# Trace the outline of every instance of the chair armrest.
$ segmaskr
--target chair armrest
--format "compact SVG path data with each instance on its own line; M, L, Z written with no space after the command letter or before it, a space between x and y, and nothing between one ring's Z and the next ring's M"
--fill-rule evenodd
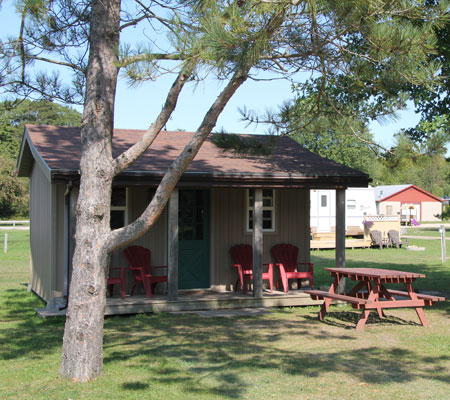
M308 269L311 274L313 271L314 263L306 262L302 262L297 264L298 265L308 265Z
M120 271L120 279L124 281L126 277L126 270L129 268L127 267L110 267L109 270L112 271L110 270Z

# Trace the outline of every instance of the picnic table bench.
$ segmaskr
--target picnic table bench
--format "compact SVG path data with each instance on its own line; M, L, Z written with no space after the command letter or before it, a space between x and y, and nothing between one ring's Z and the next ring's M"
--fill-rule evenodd
M319 313L319 319L323 320L332 301L337 300L350 303L353 308L363 310L359 321L356 326L356 330L363 330L367 321L369 315L372 310L376 310L381 319L384 317L383 309L390 308L395 308L414 307L420 321L423 326L429 326L422 307L429 306L438 301L444 301L445 297L416 293L412 286L412 282L417 278L424 278L426 275L401 271L366 268L325 268L334 279L329 291L311 290L304 291L315 300L324 300ZM348 278L359 283L346 294L339 294L335 292L342 278ZM384 285L387 283L403 283L405 287L406 291L387 289ZM400 300L395 297L407 298Z

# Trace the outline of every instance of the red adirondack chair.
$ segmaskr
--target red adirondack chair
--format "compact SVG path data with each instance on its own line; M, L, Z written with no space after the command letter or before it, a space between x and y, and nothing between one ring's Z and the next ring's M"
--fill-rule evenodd
M235 285L235 290L236 292L239 282L244 293L246 293L246 288L245 279L253 280L253 251L251 245L240 244L230 248L230 252L234 262L233 267L236 267L238 271L238 278ZM268 272L263 272L262 277L263 280L269 280L270 292L273 292L273 264L263 264L268 266Z
M111 297L113 297L114 285L119 284L120 284L121 288L121 291L122 299L124 299L126 295L125 290L126 292L126 268L120 268L110 267L110 272L113 270L120 270L120 274L119 277L108 277L107 281L107 285L109 289L110 298Z
M313 289L313 263L298 263L298 248L290 244L279 244L272 247L271 252L280 271L280 277L277 282L277 289L278 291L280 280L283 285L284 292L288 292L288 283L289 279L298 279L298 286L300 289L300 280L306 278L310 280L311 289ZM297 268L300 265L304 265L308 266L308 271L298 271Z
M137 285L139 284L143 284L147 298L151 297L156 285L161 282L168 282L167 272L166 275L154 275L151 270L158 268L169 268L166 266L151 266L151 254L150 250L141 246L130 246L123 250L123 252L129 264L129 269L133 272L134 282L130 294L132 296Z

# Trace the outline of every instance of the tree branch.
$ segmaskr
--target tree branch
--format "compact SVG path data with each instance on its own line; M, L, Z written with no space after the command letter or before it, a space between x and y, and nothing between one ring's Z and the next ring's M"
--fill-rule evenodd
M127 150L116 158L113 163L114 175L118 174L127 168L139 158L143 153L153 142L167 122L176 106L179 95L182 89L194 70L196 63L192 60L181 70L174 82L167 96L164 106L156 119L143 136L141 140Z
M27 55L26 58L35 60L49 63L68 67L83 73L84 75L86 72L86 70L75 64L70 63L62 61L50 59L42 57L30 55Z
M138 219L132 223L124 227L111 232L107 241L109 252L132 241L141 236L153 225L162 212L172 192L180 178L196 155L216 124L219 116L230 99L236 91L245 81L253 64L249 63L237 69L224 89L216 99L206 114L201 124L194 135L178 157L171 165L165 174L160 183L153 198L150 203ZM284 8L282 11L275 14L268 22L263 32L266 33L269 38L273 36L284 20L286 10Z
M112 231L108 243L108 251L111 251L132 241L141 236L151 227L162 212L172 192L180 178L196 155L204 142L214 127L220 114L229 100L236 91L245 81L251 67L238 70L207 112L201 124L194 135L177 158L168 169L160 183L152 200L140 217L132 223L122 228Z

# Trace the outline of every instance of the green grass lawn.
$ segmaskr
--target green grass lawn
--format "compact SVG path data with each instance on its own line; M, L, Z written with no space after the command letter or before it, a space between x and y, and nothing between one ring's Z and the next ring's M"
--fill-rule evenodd
M404 235L409 236L424 236L440 238L441 235L439 231L439 225L438 225L434 227L422 227L408 228L404 234L402 236ZM447 228L446 233L446 238L450 238L450 232Z
M10 242L8 254L0 253L0 399L303 399L448 399L450 391L450 302L441 303L425 310L430 328L421 327L413 309L389 310L384 321L372 314L364 332L358 333L353 329L360 313L346 306L333 306L323 323L317 320L318 307L291 308L277 309L260 316L209 319L190 314L156 314L106 318L105 325L104 352L104 376L87 384L77 384L57 379L64 323L62 318L42 320L35 315L34 309L43 305L33 294L25 292L29 268L28 231L9 231ZM401 249L347 251L347 266L390 268L425 273L428 278L416 280L418 290L435 290L450 293L450 262L441 265L439 242L413 240L413 244L427 248L424 252L411 252ZM315 251L312 255L316 266L315 273L317 285L327 285L332 281L322 267L333 266L334 251Z

